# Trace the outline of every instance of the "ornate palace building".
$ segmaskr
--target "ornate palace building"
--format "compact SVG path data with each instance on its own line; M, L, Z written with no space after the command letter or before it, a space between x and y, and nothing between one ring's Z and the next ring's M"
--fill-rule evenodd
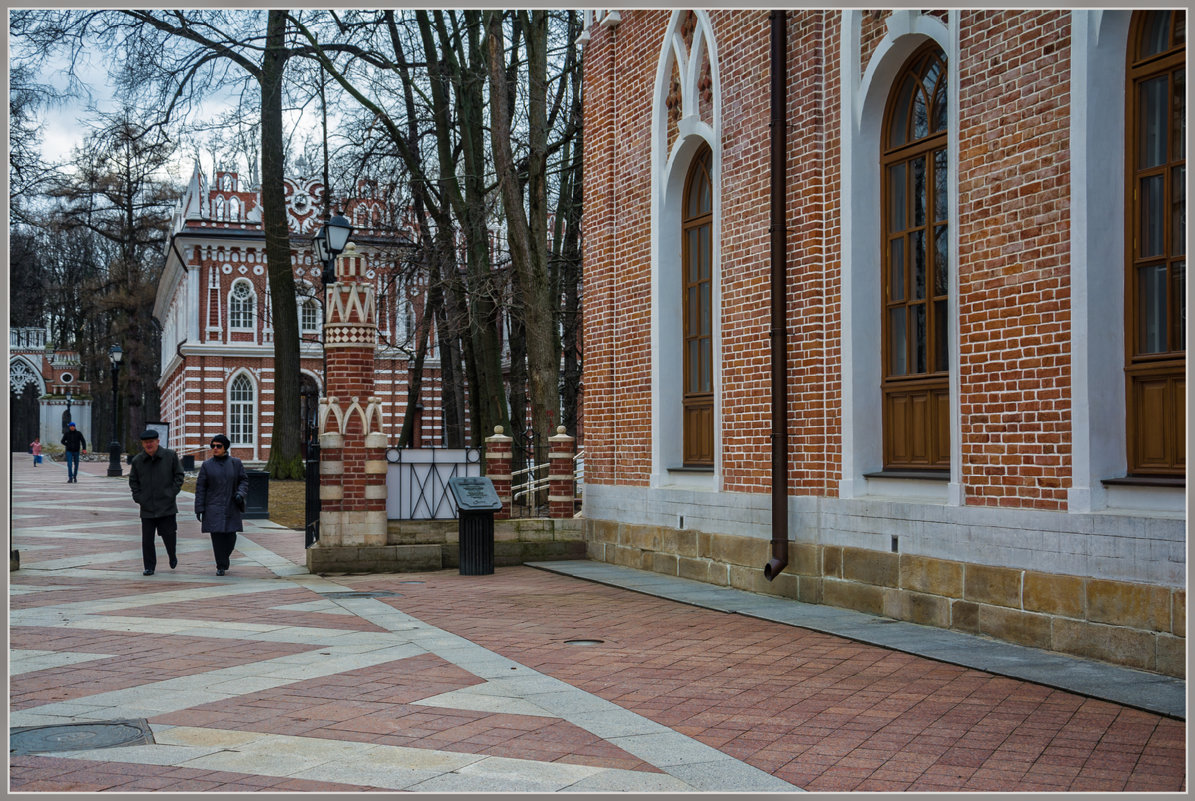
M164 271L158 287L154 316L162 323L161 419L170 425L171 441L182 451L202 452L213 434L226 433L236 454L251 464L268 461L273 425L274 394L272 300L268 286L259 190L243 187L236 172L217 172L213 186L197 168L174 215ZM385 433L397 442L405 411L421 292L401 280L399 267L410 237L395 231L389 210L368 182L360 182L355 196L342 201L341 212L355 224L353 237L378 300L378 368L375 386L390 428ZM285 183L300 334L304 442L308 442L316 426L323 381L321 267L310 244L321 224L324 188L318 180L289 181ZM439 374L433 335L423 373L421 410L413 439L415 447L440 443Z

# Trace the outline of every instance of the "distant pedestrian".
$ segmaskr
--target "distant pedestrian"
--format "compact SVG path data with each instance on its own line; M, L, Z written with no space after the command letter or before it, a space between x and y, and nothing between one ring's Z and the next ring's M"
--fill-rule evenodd
M79 464L80 452L87 454L87 443L82 433L77 430L76 423L72 421L68 425L68 429L60 442L66 447L65 453L68 475L68 483L77 483L77 476Z
M230 567L230 558L235 546L238 532L243 530L242 514L248 490L247 474L241 460L229 454L230 440L221 434L213 437L210 444L214 455L202 463L197 479L195 499L196 516L202 524L201 531L210 533L218 576L223 576Z
M178 455L173 451L159 445L159 432L148 428L140 436L144 451L132 458L129 483L134 501L139 505L142 529L143 575L154 575L156 565L155 532L161 536L167 552L171 569L176 568L177 501L185 476Z
M35 440L31 443L29 452L33 455L33 463L34 467L39 466L42 460L42 446L39 438L35 438Z

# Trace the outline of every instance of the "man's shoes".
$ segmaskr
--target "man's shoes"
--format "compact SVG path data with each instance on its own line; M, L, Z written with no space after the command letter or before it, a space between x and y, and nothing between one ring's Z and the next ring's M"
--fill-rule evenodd
M221 568L218 568L216 572L217 576L224 576L225 574L225 570Z
M172 570L176 568L178 561L176 555L170 553L169 558L169 565Z
M143 576L149 576L154 574L154 569L147 569L143 570Z

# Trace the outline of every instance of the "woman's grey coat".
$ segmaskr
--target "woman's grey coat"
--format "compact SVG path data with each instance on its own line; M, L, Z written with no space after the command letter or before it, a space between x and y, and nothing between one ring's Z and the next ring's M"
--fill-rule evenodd
M195 511L203 514L201 529L204 533L243 531L242 514L232 499L238 493L247 498L248 490L247 474L240 459L229 456L223 458L213 457L203 462L198 475L195 500Z

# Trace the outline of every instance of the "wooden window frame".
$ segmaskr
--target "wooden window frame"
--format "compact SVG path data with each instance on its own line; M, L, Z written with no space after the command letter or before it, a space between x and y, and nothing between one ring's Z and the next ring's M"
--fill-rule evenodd
M682 462L684 467L712 468L714 464L713 439L713 389L715 382L713 374L713 281L714 267L712 259L713 207L712 152L708 145L703 144L694 156L686 177L682 198L681 225L682 358L683 364L682 409ZM703 255L709 262L706 277L690 281L690 261L692 255L689 243L690 233L703 227L709 231L709 251ZM704 177L710 194L710 210L690 216L690 197L695 188L694 180ZM699 298L704 284L710 301L705 308L706 315L698 323L696 330L690 330L690 289L695 289ZM693 390L694 370L698 370L697 379L708 378L709 391ZM697 342L697 365L690 357L690 342ZM703 340L709 344L703 356L702 344Z
M1125 163L1125 362L1126 452L1129 476L1177 477L1185 475L1185 341L1177 321L1185 316L1185 235L1180 249L1175 241L1176 230L1172 223L1177 206L1185 206L1185 107L1180 131L1174 131L1174 100L1182 97L1183 88L1175 88L1172 77L1185 71L1185 12L1180 10L1134 12L1130 28L1126 58ZM1165 76L1170 76L1166 101L1167 150L1160 164L1139 168L1138 159L1142 145L1141 84ZM1143 270L1158 267L1165 269L1166 311L1165 350L1149 351L1143 344L1140 283ZM1162 177L1162 253L1142 256L1144 205L1139 188L1143 179ZM1172 13L1182 17L1183 41L1176 39L1175 17L1171 18L1169 47L1153 55L1140 55L1151 14ZM1183 170L1183 181L1174 181L1175 170ZM1183 285L1177 282L1181 270ZM1182 193L1176 203L1175 191Z
M942 187L948 187L948 126L933 131L935 86L945 90L948 73L947 57L936 44L929 43L912 54L899 71L884 113L880 151L881 189L881 299L880 303L883 449L884 471L938 471L947 474L950 468L949 388L949 262L940 264L934 241L940 229L949 254L950 211L948 198L937 202L935 177L944 170ZM900 144L892 145L892 133L906 80L913 75L920 83L930 61L935 58L940 67L939 75L927 93L928 133L920 138L905 137ZM913 297L913 243L918 233L922 234L925 264L923 297ZM894 231L892 169L899 166L904 168L903 228ZM914 218L915 199L912 164L919 159L924 159L924 219L919 225ZM904 318L904 372L894 370L893 324L899 310ZM917 309L924 309L924 369L917 370L914 342ZM901 291L895 292L893 246L901 250ZM940 168L934 160L940 152L944 163ZM938 342L946 343L939 356Z

